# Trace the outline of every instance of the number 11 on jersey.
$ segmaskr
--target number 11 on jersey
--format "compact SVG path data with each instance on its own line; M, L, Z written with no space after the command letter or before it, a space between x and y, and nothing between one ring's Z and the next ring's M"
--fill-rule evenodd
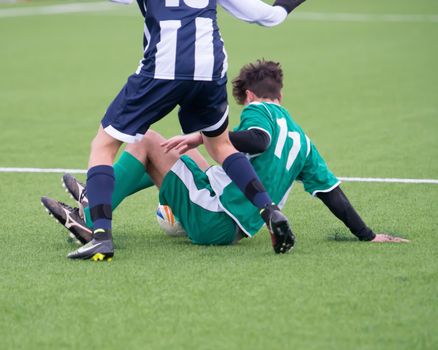
M293 163L297 157L301 148L301 137L299 133L294 131L295 132L288 132L287 121L283 118L277 119L277 123L280 128L280 132L274 154L281 160L282 153L285 146L287 137L292 138L293 144L289 152L286 165L286 169L289 171Z

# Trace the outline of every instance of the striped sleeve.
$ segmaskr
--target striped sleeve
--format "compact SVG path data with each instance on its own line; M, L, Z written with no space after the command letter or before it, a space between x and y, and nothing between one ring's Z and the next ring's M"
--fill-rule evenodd
M271 6L259 0L218 0L219 5L232 15L237 18L244 21L258 24L262 26L270 27L275 26L283 22L287 16L286 10L280 6Z

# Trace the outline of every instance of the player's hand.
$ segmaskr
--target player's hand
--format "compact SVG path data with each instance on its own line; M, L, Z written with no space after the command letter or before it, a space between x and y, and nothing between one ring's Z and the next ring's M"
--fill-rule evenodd
M393 243L407 243L411 242L409 240L394 236L389 235L384 233L379 233L381 234L376 234L376 237L372 240L369 242L384 243L388 243L386 242Z
M160 144L164 148L166 153L172 150L176 151L180 154L186 153L188 151L197 147L203 143L202 136L200 133L192 133L194 134L182 135L173 137L166 141Z
M275 0L273 6L280 6L284 8L286 10L288 14L305 1L306 0Z

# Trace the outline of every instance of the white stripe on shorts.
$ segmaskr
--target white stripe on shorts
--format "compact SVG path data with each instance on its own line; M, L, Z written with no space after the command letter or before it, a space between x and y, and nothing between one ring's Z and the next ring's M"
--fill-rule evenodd
M188 190L189 194L190 201L198 205L203 208L212 212L225 212L220 205L219 200L217 196L212 197L209 190L205 189L198 189L195 182L193 174L184 162L179 158L170 170L177 175L184 184Z
M114 138L125 143L133 143L138 142L142 140L144 136L144 134L140 134L138 133L134 136L127 134L121 132L110 125L104 128L105 132Z
M229 111L229 107L228 104L226 110L221 118L218 122L211 126L203 129L199 131L205 131L209 132L210 131L214 131L220 128L223 124L228 116Z

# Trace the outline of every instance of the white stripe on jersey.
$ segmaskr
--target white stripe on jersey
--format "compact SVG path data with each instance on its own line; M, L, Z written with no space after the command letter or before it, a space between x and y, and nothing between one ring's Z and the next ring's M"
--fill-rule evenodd
M178 7L179 5L179 0L165 0L165 6L168 7Z
M160 42L156 45L157 50L155 60L155 72L154 79L174 79L175 77L176 50L177 44L177 31L181 26L181 21L177 20L168 20L164 21L160 21L161 33Z
M151 35L149 30L145 22L144 24L144 33L147 43L145 49L144 47L144 52L146 52L149 47L150 41L151 39Z
M199 17L195 19L196 29L195 56L195 61L194 80L198 80L211 81L213 76L214 66L214 57L213 34L213 21L209 18L205 18Z
M148 28L145 22L144 24L144 35L147 42L145 49L144 47L144 52L146 52L149 47L151 36ZM140 61L139 65L136 71L137 76L140 73L141 69L143 66L143 57ZM146 5L145 8L146 10Z
M226 75L228 67L228 57L223 40L221 36L220 35L220 39L223 45L223 49L224 59L222 65L223 63L223 70L222 68L221 78L222 78Z
M310 144L310 140L308 136L306 134L305 136L307 149L306 154L306 158L307 158L309 154L311 149Z

